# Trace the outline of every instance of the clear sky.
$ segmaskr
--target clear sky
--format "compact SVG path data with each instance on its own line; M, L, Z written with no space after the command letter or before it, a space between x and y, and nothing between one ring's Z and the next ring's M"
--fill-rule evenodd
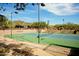
M68 4L67 3L63 4L59 3L54 3L52 4L45 4L45 7L40 7L40 20L43 21L47 22L49 19L49 23L52 24L62 24L63 23L63 19L64 19L64 23L70 23L68 22L72 23L79 24L79 3L74 3L70 4L72 3ZM30 4L26 6L26 10L22 11L18 11L20 12L17 14L12 13L14 14L12 14L13 16L13 20L20 20L28 22L34 22L38 21L38 11L37 10L38 6L37 5L33 6ZM12 4L7 4L9 5L3 4L1 2L0 7L3 6L6 8L6 11L4 12L0 10L0 14L4 15L8 18L11 19L11 12L14 12L16 10L12 7L14 6L13 2Z

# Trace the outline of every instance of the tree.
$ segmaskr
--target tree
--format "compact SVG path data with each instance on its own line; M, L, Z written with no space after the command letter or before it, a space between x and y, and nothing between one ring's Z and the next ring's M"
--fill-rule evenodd
M14 23L14 27L17 28L25 28L29 25L31 24L23 21L18 20L13 22Z
M20 10L25 10L27 5L30 3L16 3L14 6L15 10L22 11ZM34 6L40 4L41 6L45 6L45 4L43 3L31 3L33 7Z
M42 29L47 27L49 25L45 23L47 22L35 22L31 24L31 27L34 28L41 28Z
M6 23L6 29L10 29L11 28L11 20L7 20ZM13 25L12 25L13 28L15 26Z
M0 15L0 29L5 29L6 28L7 20L8 20L4 15Z

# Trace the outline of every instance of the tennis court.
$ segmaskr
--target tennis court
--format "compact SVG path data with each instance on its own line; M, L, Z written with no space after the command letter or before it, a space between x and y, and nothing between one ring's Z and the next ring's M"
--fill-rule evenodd
M69 34L51 34L45 33L41 33L40 36L40 44L46 44L53 45L57 45L66 47L75 48L79 48L79 35ZM36 33L23 33L21 34L14 34L12 35L12 39L18 40L21 41L27 41L35 43L38 43L38 37L37 39L38 34ZM5 37L11 38L11 35L6 35Z

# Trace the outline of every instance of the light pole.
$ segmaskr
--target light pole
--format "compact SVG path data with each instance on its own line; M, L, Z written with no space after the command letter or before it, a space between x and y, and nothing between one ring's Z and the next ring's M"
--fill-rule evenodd
M12 15L13 17L13 13L18 14L18 12L11 12L11 37L12 39L12 34L13 26L12 28L13 23L12 19L13 21L13 19Z
M38 37L38 45L40 42L40 31L41 33L40 28L40 6L45 6L45 4L43 3L37 3L38 7L38 34L37 39Z
M63 20L63 25L64 23L64 18Z
M12 37L12 11L11 13L11 39Z
M38 5L38 37L37 35L38 41L38 45L40 42L40 3L36 4Z
M47 29L49 26L49 19L47 22L48 27L47 25Z
M64 25L64 18L63 20L63 25ZM63 26L63 30L64 30L64 26Z

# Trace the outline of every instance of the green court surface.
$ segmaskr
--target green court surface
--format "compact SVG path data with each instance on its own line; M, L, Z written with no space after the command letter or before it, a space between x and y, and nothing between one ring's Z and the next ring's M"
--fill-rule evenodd
M79 48L79 35L69 34L53 34L41 33L40 36L41 37L40 40L40 44L46 44L53 45L57 45L70 48ZM12 39L18 40L21 41L27 41L35 43L38 43L38 40L37 35L39 34L35 33L23 33L21 34L14 34L12 35ZM5 37L11 38L11 35L6 35Z

